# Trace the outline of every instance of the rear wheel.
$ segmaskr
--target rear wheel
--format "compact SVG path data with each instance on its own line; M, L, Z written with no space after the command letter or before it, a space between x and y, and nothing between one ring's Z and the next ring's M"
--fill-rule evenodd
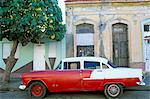
M28 90L29 94L31 97L42 98L46 95L46 89L45 85L41 82L40 82L36 81L38 82L34 82L30 85Z
M114 98L119 97L122 93L123 95L123 87L121 85L117 84L109 84L111 85L106 85L104 91L105 96L108 98Z

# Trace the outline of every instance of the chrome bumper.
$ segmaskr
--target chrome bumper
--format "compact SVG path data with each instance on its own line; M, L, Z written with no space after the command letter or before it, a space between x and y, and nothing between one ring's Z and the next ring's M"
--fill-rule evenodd
M26 89L26 85L21 84L19 87L20 90L25 90Z
M143 86L146 84L143 82L137 82L138 85Z

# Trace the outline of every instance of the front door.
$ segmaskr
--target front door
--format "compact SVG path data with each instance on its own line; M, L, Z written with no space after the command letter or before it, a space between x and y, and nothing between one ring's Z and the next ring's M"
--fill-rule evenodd
M44 59L45 53L45 48L44 44L35 44L34 47L34 55L33 66L33 70L45 70L45 57Z
M60 70L61 71L58 70L55 76L56 81L55 86L55 91L58 92L56 91L63 92L68 92L81 91L82 86L81 85L81 74L82 74L81 70L62 70L64 71Z
M56 76L55 74L56 81L55 88L56 86L56 91L61 91L63 92L68 91L72 92L70 91L81 91L82 86L81 86L82 70L80 70L80 63L79 61L76 61L72 62L64 62L63 67L64 70L63 71L61 70L59 71L58 69Z
M120 66L128 66L128 55L129 57L128 52L128 28L126 24L118 23L113 25L112 26L112 31L113 47L113 61L115 65Z

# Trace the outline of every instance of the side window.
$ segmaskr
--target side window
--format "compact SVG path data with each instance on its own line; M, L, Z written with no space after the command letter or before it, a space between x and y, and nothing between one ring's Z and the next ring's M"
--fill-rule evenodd
M61 65L60 63L57 67L57 68L54 69L56 70L60 70L61 69Z
M62 65L62 62L60 62L58 66L56 66L58 67L54 69L56 70L60 70Z
M64 69L80 69L80 62L64 62Z
M84 69L100 69L100 63L99 62L89 61L84 61Z
M67 62L64 62L64 69L67 69L68 65L67 67Z
M102 64L102 69L109 69L109 67L103 63Z

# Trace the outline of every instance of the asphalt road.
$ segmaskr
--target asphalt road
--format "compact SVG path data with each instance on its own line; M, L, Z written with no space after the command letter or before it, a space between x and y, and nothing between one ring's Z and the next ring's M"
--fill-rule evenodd
M101 92L81 92L79 93L48 93L46 97L43 99L106 99L103 93ZM125 91L123 95L119 98L117 99L150 99L150 91ZM29 99L29 97L26 91L9 91L5 92L0 92L0 99Z

